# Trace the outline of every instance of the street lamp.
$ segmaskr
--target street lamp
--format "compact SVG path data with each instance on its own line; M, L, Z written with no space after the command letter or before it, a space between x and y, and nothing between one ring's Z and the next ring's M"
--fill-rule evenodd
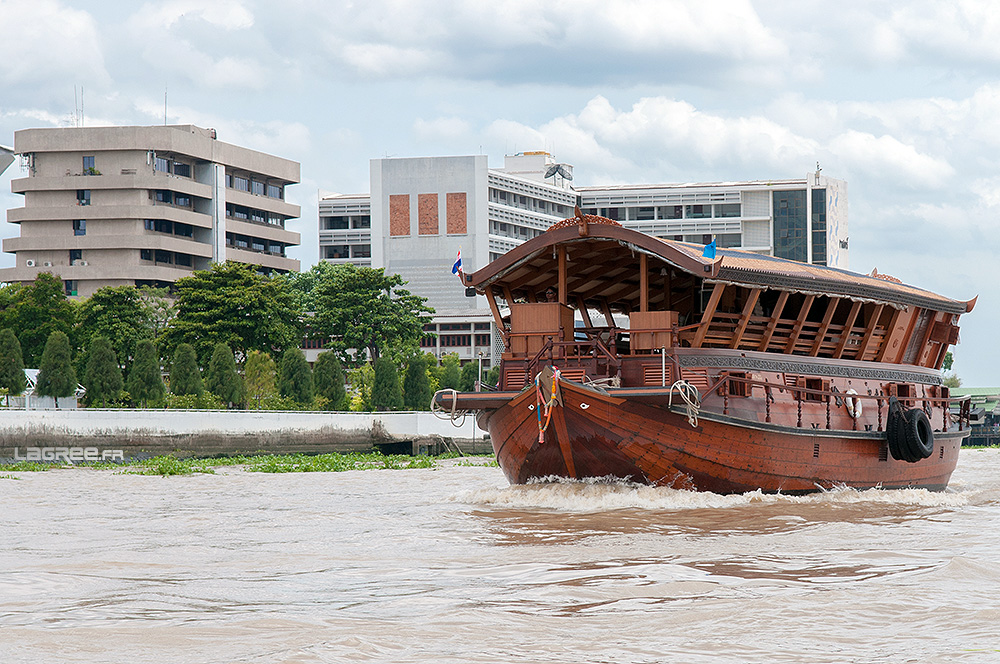
M476 384L476 392L481 392L482 382L482 366L483 352L479 350L478 355L478 370Z

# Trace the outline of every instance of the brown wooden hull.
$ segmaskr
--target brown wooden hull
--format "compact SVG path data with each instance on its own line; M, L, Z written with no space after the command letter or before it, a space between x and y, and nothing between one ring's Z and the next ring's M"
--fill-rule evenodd
M874 431L827 430L768 424L702 411L694 428L679 408L628 396L621 398L565 381L561 382L563 405L554 407L550 423L540 443L535 392L529 389L509 399L502 407L480 411L479 426L489 431L498 462L511 483L518 484L545 477L587 478L614 477L652 485L726 493L740 493L757 490L786 493L804 493L844 486L856 488L917 488L944 490L956 465L961 444L968 431L936 432L932 456L914 463L896 460L887 454L885 433Z

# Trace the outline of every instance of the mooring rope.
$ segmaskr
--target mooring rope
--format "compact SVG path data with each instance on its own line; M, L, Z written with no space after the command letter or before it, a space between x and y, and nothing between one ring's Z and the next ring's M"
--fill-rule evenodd
M544 434L550 424L553 406L557 403L558 397L558 385L560 377L560 372L555 366L551 367L552 373L552 382L549 399L547 401L543 395L541 381L542 372L536 375L535 380L536 402L536 414L538 423L539 435L538 442L540 444L544 443ZM544 424L543 421L543 408L544 410Z
M672 407L672 399L675 389L685 404L685 414L690 425L695 429L698 424L698 415L700 411L700 394L697 388L692 384L684 380L678 380L671 385L668 400L668 408Z
M450 388L446 388L437 391L432 397L430 405L431 412L438 418L444 420L449 420L454 426L459 427L463 426L469 411L457 409L457 390ZM451 397L451 406L450 410L444 408L437 403L438 395L444 395L449 393Z

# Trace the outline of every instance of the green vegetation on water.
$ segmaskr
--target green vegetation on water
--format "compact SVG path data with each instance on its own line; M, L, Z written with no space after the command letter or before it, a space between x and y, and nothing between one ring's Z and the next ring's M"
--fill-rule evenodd
M171 455L159 456L126 464L103 462L82 463L76 465L99 469L117 469L123 474L172 476L170 475L213 474L218 466L241 466L248 472L284 473L291 472L333 472L384 469L394 470L409 469L434 469L442 461L457 458L453 453L436 457L424 456L390 455L374 453L359 453L308 455L303 454L238 456L214 458L202 458L180 459ZM28 472L70 467L59 463L20 462L9 464L0 464L0 471ZM462 457L455 465L466 466L497 466L496 460L489 456ZM19 479L15 476L0 476L9 479Z

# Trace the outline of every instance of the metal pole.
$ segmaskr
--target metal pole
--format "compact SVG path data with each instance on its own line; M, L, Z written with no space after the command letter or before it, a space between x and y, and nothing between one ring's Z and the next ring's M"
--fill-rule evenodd
M478 370L476 384L476 392L481 392L482 372L482 359L483 355L482 351L478 351Z
M661 386L665 387L666 379L665 345L664 347L661 347Z

